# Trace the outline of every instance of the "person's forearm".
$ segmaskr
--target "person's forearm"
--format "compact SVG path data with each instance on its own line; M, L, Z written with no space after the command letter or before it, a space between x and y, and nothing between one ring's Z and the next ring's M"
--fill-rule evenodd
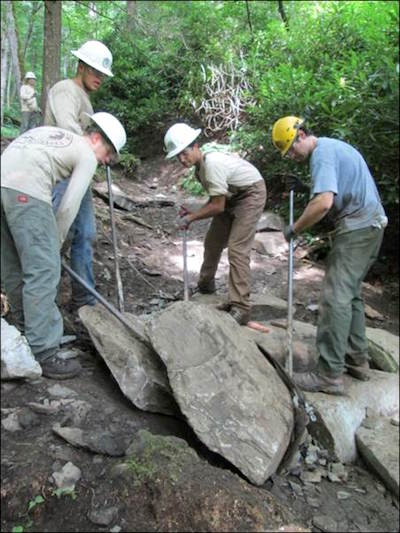
M224 211L225 205L225 198L221 196L221 200L216 202L212 201L212 200L196 211L188 215L189 222L193 222L195 220L199 220L212 217L219 214Z
M304 230L312 226L321 220L329 211L333 203L333 193L324 193L317 196L310 201L306 207L302 214L299 218L293 225L293 229L296 234L300 233Z

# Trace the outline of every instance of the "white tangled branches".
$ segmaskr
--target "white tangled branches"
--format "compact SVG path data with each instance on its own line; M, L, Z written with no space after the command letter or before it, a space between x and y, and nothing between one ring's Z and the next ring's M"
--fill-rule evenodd
M246 105L251 105L256 102L250 98L252 86L246 78L246 67L239 68L234 66L232 60L229 64L216 66L211 64L205 68L202 64L201 67L205 96L198 107L194 101L193 105L197 113L201 115L204 123L206 124L204 131L205 135L209 137L216 133L229 130L233 131L237 129L239 125L241 116Z

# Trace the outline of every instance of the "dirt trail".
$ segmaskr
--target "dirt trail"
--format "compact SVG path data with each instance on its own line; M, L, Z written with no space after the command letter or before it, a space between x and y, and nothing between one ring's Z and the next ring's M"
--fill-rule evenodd
M117 523L121 531L144 531L155 522L156 513L146 499L148 492L131 491L107 478L106 471L116 458L97 455L85 450L69 446L52 432L53 423L68 425L76 421L61 404L54 413L37 415L27 408L29 402L42 402L46 399L59 400L63 396L52 396L48 389L57 383L43 378L34 382L2 383L2 418L23 411L25 424L19 431L11 432L2 427L2 480L1 491L2 513L2 531L11 531L14 526L23 526L25 531L110 531L110 526L96 524L88 519L88 512L98 500L117 506L122 489L129 492L130 503L120 508ZM139 315L161 309L168 304L168 295L183 298L182 243L180 232L174 227L177 205L161 207L138 207L130 213L143 220L151 229L130 220L127 211L115 210L120 252L120 264L125 300L125 310ZM348 478L346 483L332 483L325 478L307 492L296 475L274 476L262 489L272 494L285 506L292 509L298 520L313 531L333 531L326 522L328 516L335 520L336 531L398 531L398 506L379 481L366 471L361 463L347 466ZM106 429L128 440L141 428L162 435L175 435L184 439L214 466L229 468L226 463L207 451L184 421L139 411L124 397L103 361L96 352L87 333L69 304L70 284L68 277L63 274L59 301L65 321L66 332L78 335L76 346L84 352L81 358L83 369L81 376L61 384L76 393L73 397L87 403L90 408L85 418L81 413L85 429ZM141 164L133 181L113 173L114 181L127 195L157 199L159 194L174 197L178 204L202 201L180 192L175 183L183 175L179 164L166 162L161 155ZM113 304L117 303L114 275L114 265L108 207L102 199L95 196L98 238L95 248L94 263L97 290ZM308 304L317 303L324 265L305 261L296 261L294 301L297 305L296 318L316 324L316 313L307 309ZM279 297L286 297L287 262L285 258L270 259L253 251L252 264L253 281L252 292L267 291ZM368 324L398 333L397 285L385 286L376 281L364 286L365 301L385 316L385 323L368 320ZM82 470L82 478L77 487L75 497L56 497L49 476L69 460ZM201 221L191 227L188 245L189 276L191 285L195 285L202 258L202 240L209 222ZM217 288L226 289L227 260L224 255L217 277ZM43 502L37 501L28 514L27 507L38 496L43 496ZM348 498L338 499L340 489L352 494ZM190 519L192 509L188 508L186 518ZM214 490L210 485L210 498Z

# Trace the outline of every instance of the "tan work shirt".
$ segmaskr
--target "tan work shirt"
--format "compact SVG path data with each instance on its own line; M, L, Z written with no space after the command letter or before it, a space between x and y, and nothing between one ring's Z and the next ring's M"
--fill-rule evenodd
M225 196L229 198L232 194L229 188L230 186L237 187L247 187L263 179L259 171L250 163L236 155L219 152L212 152L204 155L200 167L198 174L198 178L204 188L210 196Z
M20 96L21 112L29 112L38 111L38 107L36 98L36 94L35 90L32 86L27 84L23 84L20 89Z
M97 159L92 149L88 143L87 138L59 128L49 127L40 127L27 131L16 139L6 148L1 157L1 186L19 191L52 205L52 189L58 181L70 177L69 183L58 210L56 216L61 246L67 235L68 231L78 212L83 197L97 168Z
M44 125L51 126L56 126L65 129L74 133L82 135L84 129L85 119L83 113L93 114L93 109L88 94L71 79L67 79L56 83L50 90L48 94L45 113Z

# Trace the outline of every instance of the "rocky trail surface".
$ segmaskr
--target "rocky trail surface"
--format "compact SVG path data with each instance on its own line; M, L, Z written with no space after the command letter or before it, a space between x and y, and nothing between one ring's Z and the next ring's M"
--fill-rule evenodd
M2 380L2 448L1 531L53 531L399 531L398 498L358 455L355 461L342 463L314 436L307 434L291 467L273 475L257 486L248 480L236 465L210 449L172 405L162 414L141 410L130 401L120 381L100 354L102 347L94 343L79 315L70 305L70 279L63 273L59 302L65 321L65 332L78 337L70 347L78 351L83 373L71 380L59 382L41 377L29 380ZM180 204L195 205L204 201L181 191L177 184L183 174L180 165L167 162L161 156L142 162L133 180L113 172L114 183L120 190L114 199L120 263L126 312L146 318L166 309L170 303L183 300L182 236L174 224ZM287 248L278 231L261 232L252 256L252 275L253 319L262 321L265 308L258 301L264 294L286 300ZM97 228L94 262L97 291L116 307L117 301L109 211L103 181L98 181L94 186ZM296 249L294 301L296 309L295 319L316 325L318 300L324 266L315 261L304 243ZM364 283L368 327L384 329L398 335L398 284L373 278ZM191 227L188 239L189 284L194 288L202 259L202 241L209 222L201 221ZM217 276L217 295L226 292L227 259L224 253ZM369 410L369 429L379 431L380 425L373 423L375 412ZM366 440L367 423L357 438ZM395 419L390 428L398 430ZM110 337L114 330L110 319Z

